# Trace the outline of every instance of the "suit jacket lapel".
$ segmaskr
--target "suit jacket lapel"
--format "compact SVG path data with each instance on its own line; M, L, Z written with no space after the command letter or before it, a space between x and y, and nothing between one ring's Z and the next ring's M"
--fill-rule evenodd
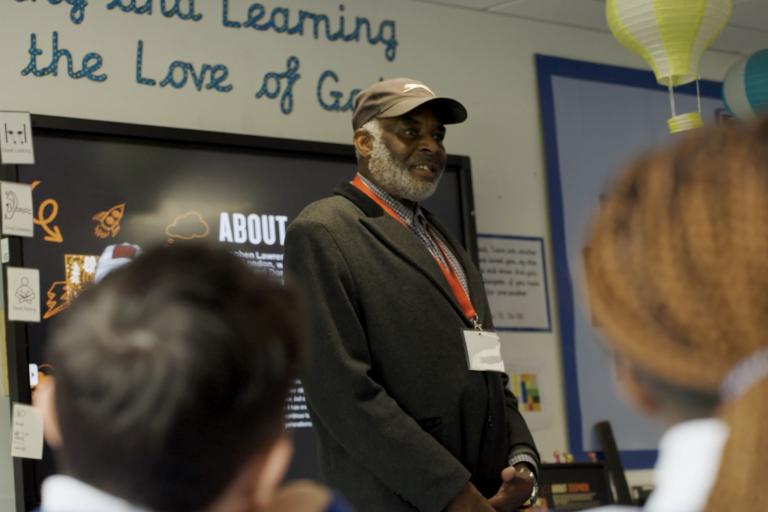
M425 275L453 306L464 319L463 311L455 298L448 283L434 259L415 234L387 214L373 201L364 194L348 183L342 183L336 188L336 193L345 197L357 205L368 216L361 219L362 223L385 245L394 253Z

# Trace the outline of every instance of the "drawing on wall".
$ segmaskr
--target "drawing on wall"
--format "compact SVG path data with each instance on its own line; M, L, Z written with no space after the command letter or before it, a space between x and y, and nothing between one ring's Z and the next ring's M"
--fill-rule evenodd
M56 315L67 308L70 303L67 296L67 288L66 281L54 281L48 289L46 293L46 305L47 309L43 315L43 319L48 319Z
M95 236L99 238L114 238L119 233L121 228L120 223L125 213L125 202L112 207L108 210L99 212L92 217L92 220L97 221L94 231Z
M95 272L99 257L95 255L65 254L65 272L66 294L67 301L72 301L88 286L95 281Z
M165 229L165 234L170 238L169 243L173 243L173 239L186 240L198 239L207 237L210 231L210 227L199 212L194 211L190 211L182 215L176 217Z
M40 226L45 233L43 240L54 243L62 243L64 240L60 227L53 223L58 216L59 210L58 202L52 198L47 198L39 203L36 216L33 220L34 224ZM42 180L33 180L31 183L31 188L34 192L41 184Z

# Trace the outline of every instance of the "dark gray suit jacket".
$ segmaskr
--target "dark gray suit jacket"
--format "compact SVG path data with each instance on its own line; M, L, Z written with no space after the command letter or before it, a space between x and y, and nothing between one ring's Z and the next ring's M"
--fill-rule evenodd
M342 491L360 512L441 511L470 478L486 496L497 492L501 473L512 445L526 445L535 450L533 440L519 412L514 396L506 389L507 376L501 373L469 371L462 331L471 328L435 261L417 237L350 184L340 184L335 196L310 204L288 228L285 249L286 275L308 293L313 319L313 346L302 377L318 436L321 470L328 484ZM484 328L492 330L491 317L480 274L466 253L427 211L428 221L437 228L465 268L471 297Z

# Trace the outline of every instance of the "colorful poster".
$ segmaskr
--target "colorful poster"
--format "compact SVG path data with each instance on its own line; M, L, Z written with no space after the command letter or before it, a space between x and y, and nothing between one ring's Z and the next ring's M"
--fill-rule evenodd
M513 392L518 399L518 403L520 411L533 412L542 412L541 397L538 382L538 375L535 373L521 373L511 375L512 381Z
M518 408L529 427L534 432L551 428L554 421L553 387L556 383L556 375L551 362L530 354L518 354L515 361L507 364L507 373L510 378L510 389L518 400Z

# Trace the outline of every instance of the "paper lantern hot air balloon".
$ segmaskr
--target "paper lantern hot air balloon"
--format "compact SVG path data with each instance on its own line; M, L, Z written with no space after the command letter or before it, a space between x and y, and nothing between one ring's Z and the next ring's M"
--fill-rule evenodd
M703 124L700 105L697 111L677 115L674 98L674 87L696 81L698 86L700 59L706 48L717 38L729 19L732 9L732 0L607 0L606 15L609 27L614 36L621 44L641 56L651 67L659 84L668 87L672 116L667 123L672 133L698 127Z
M723 85L723 100L728 111L738 118L745 119L753 117L757 114L768 112L768 49L763 49L743 58L729 69Z

